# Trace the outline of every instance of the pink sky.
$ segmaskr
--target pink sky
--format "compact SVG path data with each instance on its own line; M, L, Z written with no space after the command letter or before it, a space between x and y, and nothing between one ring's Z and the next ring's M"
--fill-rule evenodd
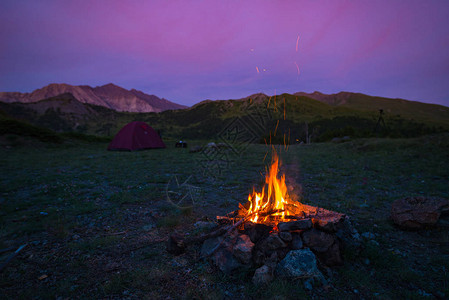
M182 104L191 105L205 99L227 99L244 97L257 92L269 94L300 91L332 93L347 91L449 105L449 1L426 0L416 1L383 0L325 1L317 0L301 1L51 1L1 1L0 6L0 91L15 91L28 92L51 83L85 84L95 86L111 82L128 89L135 88ZM299 35L298 52L295 46Z

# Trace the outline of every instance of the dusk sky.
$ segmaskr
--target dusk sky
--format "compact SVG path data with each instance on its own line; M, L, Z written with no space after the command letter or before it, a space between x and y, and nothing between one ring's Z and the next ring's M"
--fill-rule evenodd
M449 0L365 0L341 1L337 0L283 1L19 1L1 0L0 5L0 91L30 92L51 83L84 84L94 86L113 83L128 89L133 88L189 106L206 99L221 99L242 98L260 91L269 95L302 91L332 93L347 91L394 98L401 98L449 106Z

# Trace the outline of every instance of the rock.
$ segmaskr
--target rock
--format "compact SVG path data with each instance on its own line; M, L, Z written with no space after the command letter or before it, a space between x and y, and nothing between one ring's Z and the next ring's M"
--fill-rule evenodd
M301 219L303 220L299 220L290 222L280 222L278 223L278 227L279 231L286 231L299 230L303 230L307 229L312 228L312 224L313 226L311 219Z
M331 245L327 251L323 253L317 253L318 258L326 265L329 266L336 266L343 265L343 261L339 245L340 244L336 241L333 245Z
M360 235L364 238L368 240L372 240L375 239L375 235L373 233L369 232L364 232L366 233L363 233Z
M205 257L211 254L211 253L218 245L218 244L222 243L223 239L222 237L214 237L216 238L211 238L204 241L202 245L201 250L200 252L202 257Z
M266 265L263 265L263 266L257 269L256 270L252 279L252 282L256 285L263 285L268 283L272 281L273 277L274 277L272 268Z
M313 280L309 279L307 281L306 279L303 283L305 289L309 291L312 291L313 289Z
M327 232L333 233L337 232L340 227L342 227L342 223L344 222L346 216L343 214L335 212L330 212L332 213L323 214L316 218L312 218L312 222L314 227Z
M250 239L248 235L239 235L237 238L236 244L234 245L233 250L234 255L240 262L244 264L248 264L251 262L252 254L252 250L254 246L254 244Z
M218 225L218 224L214 222L198 221L194 224L194 227L199 229L202 230L206 231L215 229Z
M335 137L331 139L331 142L335 143L339 143L343 142L343 139L338 137Z
M230 239L223 240L223 237L216 237L204 241L201 250L201 256L210 256L212 263L220 269L223 273L229 274L236 269L242 267L242 265L233 254L233 249L232 244ZM219 246L217 249L217 244Z
M352 225L348 217L345 217L343 221L340 225L338 230L335 234L336 237L342 242L342 246L345 248L347 247L359 254L362 249L362 241L360 235L357 231Z
M203 150L203 147L199 146L193 146L195 147L191 147L189 151L190 153L194 153L199 152Z
M303 248L303 242L301 237L299 233L293 233L292 236L292 240L290 244L290 248L293 250L298 250Z
M292 241L292 234L289 232L281 232L280 231L279 236L283 241L288 243L288 242Z
M186 247L184 243L183 238L182 236L176 233L174 233L169 236L169 237L166 248L168 252L175 255L179 255L183 253L184 253Z
M284 259L277 264L276 271L276 275L282 277L298 278L317 277L323 277L323 276L317 267L315 255L311 251L310 249L302 249L298 250L293 250L289 252Z
M226 274L230 274L235 270L241 267L242 267L242 265L234 256L231 249L228 248L230 247L224 246L226 247L221 247L213 253L211 258L213 263L223 272Z
M333 245L335 241L335 237L331 234L316 229L312 229L304 232L303 231L302 238L306 246L317 252L325 252Z
M440 198L408 197L410 198L399 199L393 202L391 210L391 217L394 223L404 229L420 229L429 226L435 225L438 221L442 213L446 213L449 212L449 200Z
M248 223L244 225L246 227L245 228L244 232L249 235L250 238L253 243L257 243L260 240L268 236L270 232L271 230L272 232L272 227L264 224L257 224L249 222L246 222Z
M287 246L285 242L281 239L277 233L272 233L274 234L271 234L266 238L265 243L266 247L270 250L274 250L279 248L283 248Z

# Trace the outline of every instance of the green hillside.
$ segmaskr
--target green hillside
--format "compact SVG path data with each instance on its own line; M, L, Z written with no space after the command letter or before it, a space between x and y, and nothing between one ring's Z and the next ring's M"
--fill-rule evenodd
M251 98L236 100L204 101L190 108L181 110L170 110L159 113L133 113L117 112L104 107L85 104L78 101L69 93L35 103L0 103L0 112L5 116L59 132L71 132L101 136L112 136L123 126L132 121L144 121L161 132L163 136L178 139L217 139L222 132L236 122L252 137L254 142L269 142L278 143L306 141L325 141L341 136L362 137L378 136L387 137L412 137L449 130L449 107L395 99L389 99L350 93L345 102L339 105L331 105L303 96L284 94L271 97L257 95L255 102ZM383 121L378 124L380 108L384 110Z

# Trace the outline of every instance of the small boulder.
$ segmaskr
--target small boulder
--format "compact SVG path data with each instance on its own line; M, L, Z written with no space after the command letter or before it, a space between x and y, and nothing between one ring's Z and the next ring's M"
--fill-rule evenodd
M292 240L290 244L290 248L293 250L298 250L303 248L303 242L301 237L299 233L293 233L292 236Z
M273 277L274 277L272 268L266 265L263 265L263 266L257 269L256 270L253 276L252 281L255 285L262 285L267 284L272 281Z
M312 228L312 224L313 226L311 219L301 219L303 220L299 220L290 222L280 222L278 223L278 227L279 231L286 231L299 230L303 230L307 229Z
M203 147L201 146L193 146L195 147L191 147L189 151L190 153L194 153L199 152L203 150Z
M230 247L222 247L215 251L211 258L213 263L223 272L226 274L230 274L235 270L243 266L242 265L238 260L237 260L233 254L231 249L228 248Z
M293 250L288 253L285 258L278 263L276 269L276 275L281 277L296 278L319 277L324 277L318 269L315 256L310 249L301 249L299 250Z
M279 236L283 241L288 243L288 242L292 241L292 234L289 232L281 232L280 231Z
M335 241L335 237L331 234L316 229L312 229L304 232L303 231L302 238L306 246L317 252L325 253L334 243Z
M254 246L254 244L250 239L248 235L238 235L236 243L233 248L234 252L234 256L243 264L247 264L251 262L252 254L252 250Z
M343 261L340 249L339 243L337 241L332 245L331 245L327 251L323 253L317 253L318 258L326 265L331 267L332 266L336 266L343 265Z
M270 250L274 250L279 248L283 248L287 246L285 242L281 239L277 233L273 233L269 235L265 241L266 244L265 244L268 249Z
M438 221L442 213L449 212L449 199L416 197L408 197L410 198L399 199L393 202L391 210L391 217L394 223L404 229L420 229L426 227L435 225Z

